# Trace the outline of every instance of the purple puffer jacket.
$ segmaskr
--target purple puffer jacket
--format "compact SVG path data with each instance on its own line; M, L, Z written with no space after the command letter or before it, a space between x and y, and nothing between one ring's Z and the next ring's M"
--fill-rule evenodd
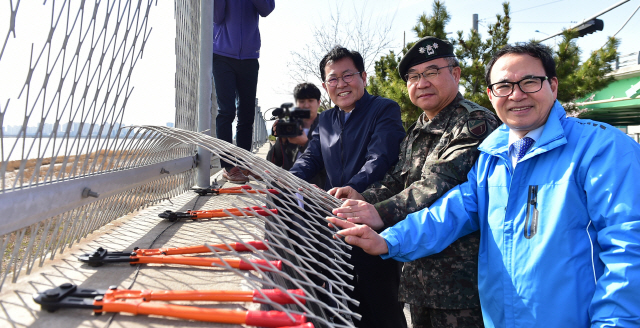
M237 59L254 59L259 58L259 52L261 44L259 28L258 29L259 16L265 17L269 15L275 7L275 0L214 0L214 28L213 53L220 55Z

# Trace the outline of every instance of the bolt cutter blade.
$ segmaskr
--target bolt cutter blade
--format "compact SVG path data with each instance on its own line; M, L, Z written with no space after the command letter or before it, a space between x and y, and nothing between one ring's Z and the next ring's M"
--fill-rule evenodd
M157 215L162 218L167 219L171 222L177 221L178 219L185 218L193 218L196 216L188 212L175 212L168 210L164 212Z
M243 193L239 190L243 189L247 190L251 190L253 188L250 186L246 185L233 187L223 188L219 185L215 184L207 188L194 188L190 189L192 190L201 196L204 196L208 194L213 194L218 195L221 193Z
M77 286L69 283L65 283L57 287L40 293L36 293L32 296L35 302L41 305L41 309L45 310L49 312L53 312L61 308L74 308L99 309L102 307L94 305L94 298L97 296L104 295L105 290L99 290L78 288Z
M80 256L77 258L82 262L87 263L88 265L93 267L97 267L101 266L106 263L131 262L135 262L139 260L135 257L138 255L134 252L110 252L105 249L101 247L92 253L87 253Z

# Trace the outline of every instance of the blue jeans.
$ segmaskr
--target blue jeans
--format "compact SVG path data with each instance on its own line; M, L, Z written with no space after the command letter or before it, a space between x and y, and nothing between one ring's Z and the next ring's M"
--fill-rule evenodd
M232 125L237 113L236 138L236 146L250 151L252 146L253 125L255 114L255 104L259 66L258 59L252 59L240 60L215 54L213 54L212 67L218 106L218 113L216 119L216 130L217 138L232 143L233 139L232 132ZM222 167L229 168L235 165L221 160Z

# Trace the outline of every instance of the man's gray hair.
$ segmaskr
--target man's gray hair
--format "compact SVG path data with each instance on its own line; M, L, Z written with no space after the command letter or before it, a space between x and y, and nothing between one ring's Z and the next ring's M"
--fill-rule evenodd
M457 58L455 57L447 57L445 58L447 62L447 63L450 67L449 66L449 71L452 72L454 67L459 67L459 62Z

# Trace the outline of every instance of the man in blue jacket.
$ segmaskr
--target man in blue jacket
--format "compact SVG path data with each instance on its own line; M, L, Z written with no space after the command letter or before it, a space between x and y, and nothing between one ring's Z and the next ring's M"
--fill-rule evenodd
M246 150L251 150L259 65L258 61L261 42L258 25L260 16L267 17L274 9L276 0L214 0L214 31L212 68L217 98L218 112L216 119L216 130L217 138L231 143L233 139L232 132L232 125L237 113L236 138L237 146ZM221 160L221 164L224 169L223 175L228 181L236 183L244 183L248 181L247 175L252 173L248 171L243 172L231 163Z
M548 48L534 43L503 47L486 67L487 91L492 104L505 124L489 136L479 147L481 154L466 182L452 189L428 209L410 214L406 219L379 235L366 226L357 226L345 221L329 219L336 225L347 229L340 232L348 243L362 247L369 254L406 261L437 253L458 238L476 230L481 232L479 259L479 290L484 320L486 327L640 327L640 238L640 194L636 185L640 178L640 145L614 127L603 123L567 117L564 109L556 99L558 85L553 58Z
M365 88L366 78L363 59L359 53L337 46L324 56L320 63L320 70L324 88L336 106L331 109L321 113L319 123L305 152L295 163L290 172L302 179L307 181L323 168L326 169L327 179L324 186L325 191L335 187L349 186L359 192L363 191L371 184L381 179L385 174L398 160L399 146L405 134L402 124L399 105L392 100L368 94ZM351 260L355 271L353 298L360 301L360 306L352 309L362 315L362 319L355 322L358 327L405 327L406 323L403 312L403 304L397 301L400 275L399 263L392 261L383 261L380 257L368 255L358 248L353 248Z

